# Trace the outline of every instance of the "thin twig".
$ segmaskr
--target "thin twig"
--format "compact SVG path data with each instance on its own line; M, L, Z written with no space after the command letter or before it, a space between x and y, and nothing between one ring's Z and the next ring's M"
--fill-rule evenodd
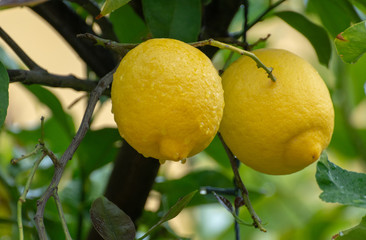
M215 40L225 43L230 44L236 46L242 47L242 48L247 50L248 46L249 47L248 43L241 41L240 41L237 39L233 37L229 37L231 36L227 37L219 37L215 38Z
M249 212L253 220L253 223L254 227L259 228L261 231L266 232L266 230L262 225L260 218L259 218L251 204L249 197L249 193L241 179L236 162L236 158L228 147L225 143L220 133L218 135L221 141L230 160L235 179L236 186L238 187L241 192L242 197L245 205Z
M97 87L91 92L87 108L86 109L82 121L78 130L75 136L70 144L67 149L62 156L59 161L60 165L55 167L55 171L52 179L47 189L37 203L37 209L35 217L34 217L38 233L41 240L46 240L47 238L43 220L45 207L48 200L53 194L59 183L67 163L70 160L77 149L89 128L89 123L96 105L99 99L102 94L110 85L113 79L113 71L104 76L98 83Z
M45 135L44 130L44 119L45 119L43 115L40 120L41 120L41 138L39 139L39 143L44 146L44 139Z
M245 55L253 59L256 63L258 68L263 68L266 72L267 73L269 78L275 83L276 79L272 72L274 70L270 67L265 66L263 62L254 54L251 52L238 48L228 44L217 41L213 39L207 39L209 40L198 41L200 42L191 43L191 45L195 47L199 47L209 45L217 47L223 49L227 49L235 52L240 54L241 55Z
M74 76L70 75L66 76L53 74L46 72L37 71L33 70L30 71L26 70L7 70L10 79L10 83L19 82L27 85L38 84L46 86L62 88L70 88L77 91L83 91L90 92L97 86L98 82L96 81L79 79ZM106 96L110 96L110 89L106 89L102 94Z
M100 78L113 69L117 63L117 56L109 51L109 50L101 48L97 48L76 38L76 34L88 32L95 33L92 29L78 13L65 1L46 1L45 3L39 4L31 8L35 12L52 26L64 39L73 49L92 71Z
M120 43L108 39L104 39L89 33L86 33L82 34L78 34L77 37L80 38L87 39L93 42L93 44L102 46L105 48L110 49L117 53L121 56L123 56L130 50L137 46L139 44Z
M257 23L263 19L270 11L277 7L281 4L287 0L280 0L275 3L271 5L260 15L251 23L248 26L247 30L248 30L252 27Z
M15 158L11 159L11 164L14 165L18 163L18 162L22 160L30 157L38 153L42 148L43 147L39 144L38 143L33 151L18 158Z
M275 8L282 4L282 3L286 1L287 0L280 0L275 3L271 5L261 14L260 14L254 21L247 25L246 31L247 31L254 26L254 25L263 20L264 17L271 11ZM238 38L242 36L243 35L243 31L239 32L238 32L232 35L234 38Z
M70 103L67 107L67 109L71 109L73 107L83 99L88 97L88 94L84 94L80 96L73 100L74 101Z
M16 54L28 68L33 70L46 71L42 68L31 59L19 46L0 26L0 36L9 46Z
M61 201L60 201L57 190L58 188L56 187L52 195L55 201L57 208L61 221L62 226L64 231L66 240L72 240L71 236L68 229L64 214L62 207Z
M240 231L239 222L235 220L234 224L235 234L235 238L236 240L240 240ZM237 207L235 207L235 213L238 217L239 212L239 208Z
M114 31L113 26L109 20L109 19L105 17L97 20L96 21L102 31L102 37L110 39L117 41L118 39ZM91 0L71 0L69 1L74 2L78 4L83 8L89 13L92 15L93 19L94 19L100 14L100 10L99 6L95 1Z
M26 200L26 196L30 188L33 178L40 163L44 158L47 155L43 153L41 157L37 159L33 166L30 174L28 178L22 194L19 199L17 205L17 215L19 234L19 239L22 240L24 239L23 227L22 218L22 205Z
M54 166L59 167L60 165L59 161L57 157L53 152L48 149L49 148L44 147L42 150L51 160L53 162Z
M249 44L248 49L249 50L253 49L255 46L262 42L264 42L268 40L268 39L271 35L272 34L267 34L267 35L266 37L262 37L258 39L258 40L251 44Z

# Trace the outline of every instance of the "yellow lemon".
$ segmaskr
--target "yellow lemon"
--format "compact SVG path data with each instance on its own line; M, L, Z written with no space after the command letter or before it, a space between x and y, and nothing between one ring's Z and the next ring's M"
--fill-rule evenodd
M263 69L257 67L255 62L247 56L242 56L225 71L222 77L225 101L224 115L221 123L220 132L224 140L235 156L246 165L260 172L276 175L293 173L304 168L318 159L321 153L329 145L334 127L334 110L328 89L322 79L317 72L308 62L294 54L284 50L274 49L262 49L253 52L266 66L273 67L273 74L277 78L276 82L271 81Z
M152 157L163 161L168 160L178 161L194 155L205 149L218 131L223 112L224 103L221 79L209 58L197 49L181 41L170 39L151 39L139 45L128 53L122 60L114 75L111 93L112 109L120 134L131 146L146 157Z

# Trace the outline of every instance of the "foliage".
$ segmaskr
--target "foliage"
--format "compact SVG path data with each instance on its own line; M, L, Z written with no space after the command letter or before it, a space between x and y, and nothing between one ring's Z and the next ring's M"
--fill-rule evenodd
M6 69L2 63L0 62L0 106L0 127L3 125L5 118L7 114L7 110L9 101L8 91L9 83L9 78L7 74Z
M360 240L365 239L366 235L366 217L363 217L363 218L359 225L356 226L352 228L339 233L332 238L339 240Z
M363 54L366 50L366 21L363 21L352 26L348 28L343 32L338 35L335 40L335 44L337 48L338 53L345 62L350 63L355 63Z
M256 172L244 166L240 167L240 173L249 191L249 196L254 208L262 219L268 232L263 233L252 227L240 226L242 239L296 239L300 240L319 239L365 239L365 184L366 148L365 99L366 56L362 55L365 51L365 24L366 6L364 1L336 0L308 0L305 4L299 1L278 1L278 6L272 8L266 0L255 0L243 1L249 8L239 7L230 15L227 11L233 1L225 1L214 18L207 19L211 6L219 7L218 0L204 1L134 0L130 1L107 1L116 4L103 12L112 24L113 33L122 43L137 43L152 37L168 37L194 42L205 36L212 22L224 22L223 15L230 16L229 36L221 36L232 44L238 41L232 38L246 36L250 44L257 43L256 32L264 32L259 23L278 24L278 18L285 22L293 29L302 34L312 47L301 51L304 46L298 46L298 52L306 54L325 80L332 95L336 111L335 129L332 141L328 151L330 162L324 154L317 165L317 173L314 165L298 173L286 176L270 176ZM182 236L204 239L235 239L234 218L219 204L213 192L232 203L236 200L229 160L219 139L215 137L210 146L203 152L188 160L186 165L162 165L148 201L157 203L155 208L145 209L142 216L137 222L137 236L141 236L157 223L161 226L151 233L151 239L176 239ZM101 213L105 220L112 215L117 219L104 227L118 229L125 227L117 222L127 217L105 198L98 198L104 193L122 142L115 128L91 129L86 135L76 153L65 169L58 190L68 228L73 239L86 239L91 226L90 210ZM1 128L0 137L0 235L7 239L18 239L17 215L16 206L34 162L41 156L37 155L23 160L16 165L9 165L10 159L33 151L42 133L40 121L34 122L33 127L14 126L9 118L3 123L8 105L8 86L12 88L13 75L5 70L20 68L0 42L0 124ZM48 110L44 124L44 143L57 157L61 156L74 136L78 125L73 115L63 104L59 97L47 88L37 85L26 86L22 88L36 98L36 105L44 105ZM55 168L47 156L37 170L22 209L22 218L24 229L24 239L36 239L37 232L33 218L37 210L37 200L41 198L52 178ZM169 221L161 225L161 218L179 198L201 188L184 212L189 215L188 225L181 217L185 231L181 231ZM56 204L52 200L47 202L44 221L49 239L65 239ZM286 33L279 39L274 38L279 28L267 27L264 31L273 35L252 48L275 47L277 42L285 41ZM218 51L212 58L219 69L236 57L224 51ZM82 1L76 0L67 2L84 21L87 15L98 16L82 9ZM252 219L243 207L237 217L250 224ZM178 201L179 209L164 219L169 220L185 207L187 202ZM185 168L185 172L176 177L170 172L175 168ZM32 4L39 1L17 1L17 6ZM104 17L90 24L103 26ZM245 25L250 26L250 32L243 31ZM324 203L317 196L321 193L315 181L323 191L320 196ZM132 182L118 182L119 187ZM248 20L243 16L248 9ZM140 3L140 11L136 7L135 3ZM92 76L89 68L87 76ZM360 173L345 170L351 169Z
M134 225L128 215L107 199L104 197L98 197L93 203L91 207L90 214L91 219L94 227L103 238L104 239L116 240L121 239L121 235L123 240L130 240L134 239L136 233Z
M319 196L323 201L332 202L336 202L341 203L345 205L349 205L353 206L366 208L366 174L360 173L350 172L341 168L330 162L327 158L326 153L323 153L317 165L317 169L316 178L319 186L324 192Z

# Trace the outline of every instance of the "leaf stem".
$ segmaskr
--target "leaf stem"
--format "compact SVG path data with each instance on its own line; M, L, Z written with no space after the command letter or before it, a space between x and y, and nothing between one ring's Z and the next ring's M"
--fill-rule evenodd
M19 199L18 198L17 207L17 218L18 226L19 236L19 240L24 240L23 224L22 221L22 204L23 202Z
M248 210L253 220L253 226L257 228L261 231L266 232L266 230L262 225L262 223L259 217L256 213L250 202L248 190L246 188L239 174L238 167L236 163L236 158L226 144L223 139L220 133L218 133L218 135L225 149L230 160L231 166L234 174L235 182L238 188L240 189L244 203L244 204Z
M43 147L44 145L44 135L45 137L44 128L44 119L45 119L43 115L40 120L41 120L41 137L39 141L39 142Z
M35 63L19 46L0 26L0 38L2 38L16 54L23 62L29 69L40 71L44 71L45 73L45 70Z
M145 238L154 231L155 231L157 227L158 227L165 222L166 222L176 217L186 206L190 202L197 192L197 190L196 190L192 192L179 199L168 211L158 222L154 225L142 236L137 239L137 240L141 240Z
M24 239L23 227L22 218L22 205L26 200L26 196L30 188L30 186L36 171L40 163L44 158L47 155L43 154L34 164L32 168L31 172L28 178L22 194L18 200L17 207L17 217L19 233L19 239L22 240Z
M61 221L62 226L64 231L66 240L72 240L71 236L68 229L64 215L61 202L58 195L58 188L56 187L54 188L53 197L56 203L57 208Z
M263 62L254 54L253 53L236 47L228 44L217 41L213 39L207 39L209 40L198 41L200 42L191 43L191 45L195 47L199 47L208 45L220 48L221 49L227 49L234 52L238 53L238 54L247 56L253 59L256 63L258 68L263 68L266 72L267 73L269 78L274 82L276 82L276 79L272 72L273 68L265 66Z
M24 159L28 158L38 153L40 149L41 151L42 147L40 144L37 144L34 150L31 152L27 154L20 156L22 157L16 158L11 159L10 163L14 165L16 164L20 161Z

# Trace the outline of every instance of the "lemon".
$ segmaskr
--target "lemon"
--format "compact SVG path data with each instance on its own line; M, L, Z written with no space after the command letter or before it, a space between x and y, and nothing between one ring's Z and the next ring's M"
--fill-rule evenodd
M178 161L194 155L205 149L218 131L223 112L224 103L221 79L209 58L197 49L183 42L172 39L152 39L138 45L128 53L122 60L113 77L111 95L114 118L121 136L134 148L146 157L152 157L163 161L168 160Z
M256 64L251 58L243 56L227 68L222 77L225 101L224 115L221 123L220 132L224 140L235 156L246 165L260 172L276 175L293 173L304 168L318 159L321 153L329 144L334 129L334 110L328 89L322 79L317 72L308 62L294 54L284 50L274 49L262 49L253 52L266 66L273 67L273 74L277 79L276 83L270 80L262 68L257 68Z

